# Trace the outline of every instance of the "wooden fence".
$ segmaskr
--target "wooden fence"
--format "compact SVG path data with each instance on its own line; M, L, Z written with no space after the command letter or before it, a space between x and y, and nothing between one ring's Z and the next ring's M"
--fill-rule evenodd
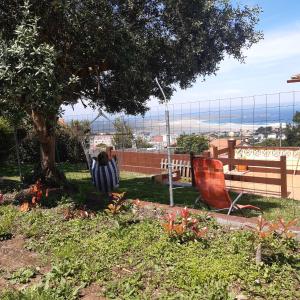
M173 158L172 163L172 170L174 171L178 171L178 174L179 172L181 178L183 178L187 180L191 179L191 167L190 160L174 160ZM168 168L168 160L167 158L163 158L161 161L161 169L163 170L167 170Z
M225 174L225 179L233 181L237 181L257 183L265 184L276 185L280 186L281 192L281 197L285 198L288 196L287 185L287 171L286 156L280 156L280 160L267 160L245 159L235 159L235 153L236 143L233 139L228 141L228 147L223 149L218 149L217 147L213 147L212 156L217 159L221 161L224 165L228 165L228 170L231 171L237 166L240 165L246 166L249 171L256 173L274 173L279 174L279 178L272 178L264 176L250 176L245 174L241 175L233 174ZM223 156L227 153L227 157Z
M128 152L116 150L112 153L117 156L119 163L120 170L132 172L135 172L147 174L159 174L165 171L162 168L162 160L167 160L167 153L136 152ZM180 160L184 165L183 161L184 162L190 163L190 155L186 154L173 154L172 157L173 161L179 164ZM177 169L180 166L176 166ZM184 173L184 171L181 172Z
M257 183L275 185L280 186L281 193L281 197L287 197L287 177L286 156L280 156L280 160L276 160L236 159L235 156L235 149L236 147L235 140L228 140L228 147L223 149L218 149L217 147L213 147L212 154L208 151L203 152L203 156L216 158L220 160L225 166L228 165L228 170L230 171L234 170L237 165L242 165L247 166L248 170L254 172L253 176L245 174L241 175L237 174L225 174L226 180L236 181ZM131 152L114 151L112 152L117 156L121 170L149 174L160 174L166 171L168 166L167 161L167 154L163 153ZM193 157L187 154L173 154L172 159L173 170L178 171L183 178L193 180L193 174L191 166L191 162ZM272 178L264 176L256 176L255 173L272 173L279 174L279 178Z

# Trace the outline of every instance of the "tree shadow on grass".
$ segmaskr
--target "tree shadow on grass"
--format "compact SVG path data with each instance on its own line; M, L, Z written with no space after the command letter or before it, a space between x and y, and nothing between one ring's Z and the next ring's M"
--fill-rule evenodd
M239 204L250 204L261 208L261 212L253 210L244 210L243 213L235 212L232 214L250 217L255 217L261 214L267 218L271 217L276 218L280 216L290 219L295 217L295 208L299 210L300 206L300 201L296 201L291 199L287 199L267 197L249 194L245 194L240 199ZM127 197L131 199L138 199L151 202L155 202L163 204L169 204L169 193L168 186L153 182L150 177L143 177L141 178L133 178L121 180L119 190L123 192L127 192ZM182 188L174 188L174 199L175 205L180 206L195 207L195 200L199 195L198 191L192 187L186 187ZM208 210L204 204L200 204L200 206L196 206L196 208ZM236 193L230 193L233 201L237 195Z
M18 190L22 187L22 183L20 181L12 179L7 179L5 178L0 181L0 192L3 193L3 194L12 192Z
M19 169L17 163L13 164L12 163L10 164L4 164L0 166L0 178L1 176L6 177L19 177ZM21 171L23 175L33 169L33 164L21 164Z

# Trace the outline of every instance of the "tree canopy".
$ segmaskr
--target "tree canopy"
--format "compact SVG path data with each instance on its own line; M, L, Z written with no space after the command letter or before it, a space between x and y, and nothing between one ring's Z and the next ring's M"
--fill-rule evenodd
M97 105L113 113L124 109L129 113L144 112L146 102L150 96L161 96L153 79L157 76L165 89L167 97L171 96L175 83L182 88L189 87L198 76L206 76L216 72L226 53L242 60L242 50L249 47L260 39L260 33L255 31L259 9L246 7L233 6L229 1L223 0L206 1L194 0L189 1L167 0L118 1L114 0L54 0L30 0L24 15L24 2L19 0L1 0L0 5L0 23L2 42L10 48L9 58L1 56L1 69L5 65L11 73L18 70L21 82L14 83L13 90L24 99L18 104L22 106L28 103L44 109L41 105L45 96L37 86L43 83L51 90L46 106L58 109L63 104L76 103L79 98L88 99L92 106ZM36 83L35 91L30 86L25 75L31 70L40 80L31 81ZM18 57L17 63L10 65L7 60L16 56ZM19 53L20 48L28 42L32 46ZM1 99L3 96L3 84L1 80ZM70 86L70 78L76 83ZM19 37L22 30L25 37ZM31 96L36 92L36 97Z
M195 154L202 154L202 152L209 149L209 141L205 136L193 134L183 134L178 137L177 142L177 147L176 152L179 153L188 153L192 152Z
M286 142L285 140L286 145L290 146L294 146L299 147L300 145L300 112L297 111L294 115L293 118L293 122L292 124L288 124L285 131L286 137Z
M42 169L47 171L47 177L53 175L62 180L55 168L55 129L62 105L72 105L81 100L93 107L103 109L110 113L122 111L129 114L144 113L147 109L147 101L152 96L160 98L161 94L154 80L157 76L169 100L176 86L183 88L190 87L198 77L204 78L216 72L225 56L229 55L239 60L243 61L243 50L258 42L262 36L255 28L260 10L256 7L234 5L228 0L107 0L0 0L0 109L20 118L26 116L31 119L41 146Z
M114 133L112 141L113 146L117 149L121 149L132 148L134 139L134 137L132 129L123 119L119 118L117 118L114 122L115 133Z

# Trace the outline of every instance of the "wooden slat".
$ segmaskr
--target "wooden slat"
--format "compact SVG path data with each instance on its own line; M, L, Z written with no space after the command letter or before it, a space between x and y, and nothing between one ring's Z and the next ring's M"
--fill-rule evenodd
M181 177L188 178L190 178L191 175L190 170L190 163L189 161L181 160L176 159L178 160L173 159L172 162L172 167L173 171L177 171L179 172ZM162 159L161 162L161 169L167 170L168 168L168 163L167 159Z
M265 173L280 174L281 172L282 171L278 168L262 167L249 166L248 169L248 170L252 172Z
M251 176L239 175L235 175L225 174L225 179L227 180L236 181L247 182L258 183L274 185L281 185L281 179L279 178L268 178Z
M219 155L223 154L228 153L229 149L230 148L226 148L218 150L218 155Z
M225 165L229 164L234 165L238 165L257 166L269 167L280 168L281 166L281 162L279 161L260 160L239 159L219 158L218 159Z
M281 197L286 198L287 196L287 180L286 163L286 156L282 156L280 157L281 169Z
M215 146L212 147L213 152L212 150L213 154L213 158L218 158L218 153L219 155L218 148Z

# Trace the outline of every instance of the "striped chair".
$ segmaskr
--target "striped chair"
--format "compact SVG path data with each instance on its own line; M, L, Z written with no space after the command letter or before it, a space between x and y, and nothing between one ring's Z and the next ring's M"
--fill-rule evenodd
M92 177L93 183L96 187L99 192L106 193L112 192L113 190L119 186L119 173L117 163L114 157L108 161L107 165L100 165L97 160L98 159L93 159L92 164Z

